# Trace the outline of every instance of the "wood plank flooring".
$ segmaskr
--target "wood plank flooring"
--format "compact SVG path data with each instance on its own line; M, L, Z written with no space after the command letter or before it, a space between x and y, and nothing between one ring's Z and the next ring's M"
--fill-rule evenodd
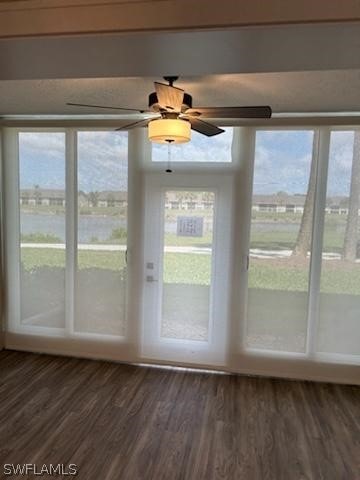
M83 480L280 480L360 480L360 387L305 382L164 370L103 362L6 351L0 354L0 478L26 478L22 477L4 477L3 463L64 464L77 464L79 472L77 478Z

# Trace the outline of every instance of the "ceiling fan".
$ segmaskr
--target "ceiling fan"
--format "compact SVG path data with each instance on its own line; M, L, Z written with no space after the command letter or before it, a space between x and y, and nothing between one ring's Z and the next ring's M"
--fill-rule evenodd
M155 92L149 94L148 109L139 109L111 106L74 103L66 103L70 106L86 107L136 112L141 114L145 114L149 117L127 124L115 130L119 131L148 126L149 140L159 143L183 143L189 141L191 137L191 129L209 137L222 133L223 129L212 123L202 120L208 118L219 119L262 118L270 118L273 110L268 106L207 107L199 107L193 108L191 95L179 88L174 86L177 76L163 76L167 84L154 82Z

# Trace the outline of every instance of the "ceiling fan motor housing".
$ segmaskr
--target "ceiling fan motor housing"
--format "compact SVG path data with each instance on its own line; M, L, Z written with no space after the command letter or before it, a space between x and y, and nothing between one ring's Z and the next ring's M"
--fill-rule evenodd
M150 109L156 112L160 112L160 108L156 92L154 92L149 95L149 102L148 104ZM184 93L184 97L182 107L182 112L190 108L192 108L192 96L186 93Z

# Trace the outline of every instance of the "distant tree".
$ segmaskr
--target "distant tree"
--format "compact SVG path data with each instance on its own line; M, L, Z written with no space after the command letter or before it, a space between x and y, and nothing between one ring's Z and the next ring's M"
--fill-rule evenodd
M359 217L358 213L360 206L360 132L356 131L354 134L353 159L352 163L351 180L350 188L349 207L343 249L343 259L347 261L356 261L359 221Z
M99 192L97 191L93 191L95 192L89 192L88 197L89 202L91 207L96 207L98 206L99 196Z
M276 194L277 200L276 200L279 206L280 204L281 206L287 203L287 196L288 196L287 192L283 191L278 191Z
M23 191L22 193L21 191L22 204L24 205L28 205L29 201L29 193L27 191Z
M213 201L214 197L213 193L209 191L206 191L205 193L204 191L202 195L203 201L209 202Z
M114 207L115 205L115 197L113 193L109 193L107 196L107 206L110 207Z
M181 191L179 191L175 193L175 197L177 202L178 202L180 210L182 207L182 205L184 201L186 198L186 193Z
M190 201L194 201L197 197L196 193L192 191L188 191L190 192L186 192L186 200Z
M339 202L339 206L343 208L348 208L349 206L349 199L347 198L342 198Z
M316 180L316 160L315 162L316 155L313 156L311 164L310 174L307 191L301 223L295 246L292 253L293 256L306 257L310 246L312 228L313 208L315 196ZM313 151L315 150L317 142L317 134L315 131L313 142Z
M40 205L41 203L41 193L39 185L34 185L34 193L35 201L36 205Z

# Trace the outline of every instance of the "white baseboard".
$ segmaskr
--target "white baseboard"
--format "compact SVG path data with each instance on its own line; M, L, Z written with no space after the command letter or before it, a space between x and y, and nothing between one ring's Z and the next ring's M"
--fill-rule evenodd
M152 365L158 365L218 371L234 374L281 378L295 380L299 380L356 385L360 385L360 366L329 363L306 360L299 358L267 358L263 356L241 354L243 355L232 356L229 366L200 365L184 361L178 362L164 362L160 360L142 358L135 346L116 340L107 342L86 338L71 338L47 337L35 335L28 335L6 332L5 337L5 348L11 350L75 357L81 358L129 363L138 363Z

